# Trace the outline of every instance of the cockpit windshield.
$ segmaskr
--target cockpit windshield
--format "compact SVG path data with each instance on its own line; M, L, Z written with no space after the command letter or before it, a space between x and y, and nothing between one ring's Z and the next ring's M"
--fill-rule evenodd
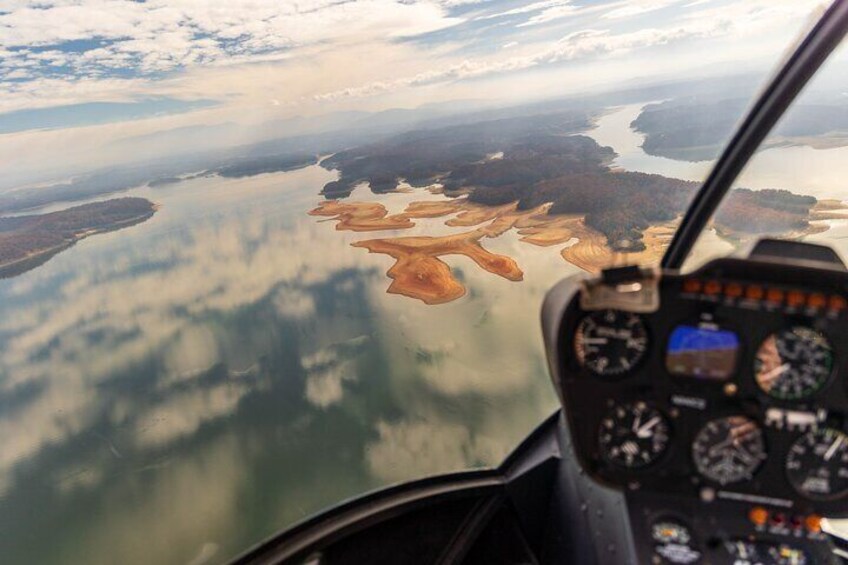
M833 247L845 257L848 253L845 237L848 215L845 201L848 195L848 44L844 40L789 108L752 158L716 212L709 227L698 240L689 261L693 267L707 258L722 256L759 237L770 236L824 243ZM740 100L718 100L709 112L716 124L725 119L727 107L744 105Z
M635 261L658 263L683 213L762 82L821 7L817 0L361 0L254 1L11 0L0 3L0 558L5 563L219 563L327 506L380 487L437 473L495 465L555 407L537 318L542 297L563 276ZM847 246L848 88L844 48L757 155L694 252L695 262L761 233L817 239Z

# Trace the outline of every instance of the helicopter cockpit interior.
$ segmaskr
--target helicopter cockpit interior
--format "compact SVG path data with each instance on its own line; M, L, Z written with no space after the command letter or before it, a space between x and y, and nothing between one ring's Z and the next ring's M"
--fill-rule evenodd
M640 563L730 562L735 563L828 563L833 558L827 535L822 532L822 516L843 517L848 511L848 437L845 428L848 403L844 343L847 277L843 262L827 247L762 239L747 257L718 259L687 275L628 269L606 271L601 279L564 282L550 293L546 307L546 339L580 469L600 484L625 494L627 513L603 495L596 499L591 491L586 496L587 518L611 540L610 522L621 521L620 527L633 530L634 554Z

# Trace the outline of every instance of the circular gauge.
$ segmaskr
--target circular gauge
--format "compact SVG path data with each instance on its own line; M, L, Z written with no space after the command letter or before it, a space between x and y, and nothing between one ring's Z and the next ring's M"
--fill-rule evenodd
M692 445L693 458L698 471L704 476L723 485L752 478L759 465L766 457L765 446L761 430L753 420L743 416L733 416L708 422L698 433Z
M793 443L787 457L786 468L789 481L800 494L812 499L832 499L848 494L848 435L840 431L828 427L808 432Z
M651 535L654 542L654 552L659 561L663 563L684 564L691 564L700 561L701 553L692 544L692 537L688 528L676 520L670 519L662 519L652 524Z
M641 402L613 407L607 415L602 419L599 432L599 447L605 460L618 466L631 469L647 466L654 462L664 453L669 443L669 427L667 421L660 411Z
M826 383L832 371L833 365L833 355L831 345L823 334L809 327L797 326L769 336L762 344L757 353L755 364L756 382L763 391L773 397L786 400L796 400L809 397L821 389Z
M725 548L728 554L733 558L732 562L736 565L805 565L808 561L804 551L786 544L775 544L763 542L752 542L744 540L725 541Z
M605 310L591 313L582 319L577 329L574 345L578 361L595 374L606 376L617 376L626 373L640 361L647 349L648 339L645 327L640 317L634 314L615 310Z

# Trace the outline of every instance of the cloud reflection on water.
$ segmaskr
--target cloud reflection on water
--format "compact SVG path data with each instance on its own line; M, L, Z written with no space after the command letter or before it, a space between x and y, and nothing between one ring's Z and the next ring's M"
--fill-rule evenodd
M25 516L0 541L7 554L43 562L66 560L66 547L84 547L80 561L111 563L120 551L123 562L184 562L217 548L212 560L224 559L283 526L333 502L381 484L496 462L556 404L544 375L537 324L538 302L557 271L520 285L498 279L461 260L448 262L462 269L470 296L446 307L429 307L386 293L385 259L349 247L357 235L335 232L333 226L305 216L326 173L315 167L311 177L283 173L232 183L210 179L174 185L155 194L164 207L151 222L83 242L43 267L1 285L3 315L0 319L0 443L0 517ZM15 534L68 521L75 523L51 550ZM19 510L33 503L32 489L39 489L46 512L28 518ZM129 532L158 542L155 556L139 546ZM203 189L200 208L186 204ZM285 185L303 179L298 195ZM249 525L238 525L245 512L256 519Z

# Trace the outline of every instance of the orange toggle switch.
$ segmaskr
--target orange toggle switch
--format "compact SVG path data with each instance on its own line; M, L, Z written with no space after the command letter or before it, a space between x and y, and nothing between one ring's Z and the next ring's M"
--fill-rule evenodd
M789 306L794 307L798 307L802 306L806 302L806 298L803 292L797 291L790 291L787 295L787 302Z
M710 295L714 295L718 294L721 290L722 286L720 282L715 280L709 280L704 285L704 293Z
M683 286L685 292L692 293L696 293L701 291L702 285L701 281L697 279L686 279Z
M780 303L783 301L784 295L783 291L779 289L772 288L767 291L766 296L767 301L774 303Z
M837 295L832 295L829 299L829 308L835 310L844 310L848 305L848 301L841 296Z
M821 516L814 514L810 514L812 515L807 516L805 523L808 531L812 532L817 533L821 531Z
M746 298L754 300L759 300L763 298L764 292L762 287L757 285L752 285L747 287L746 294Z
M818 293L814 293L809 296L808 301L808 305L813 308L821 308L825 306L827 302L826 297L822 294Z
M758 526L762 526L766 524L768 520L769 516L769 512L763 507L758 506L752 508L749 512L748 516L751 522Z
M727 284L725 288L725 294L729 297L733 297L733 298L741 296L743 292L742 286L740 284L731 282Z

